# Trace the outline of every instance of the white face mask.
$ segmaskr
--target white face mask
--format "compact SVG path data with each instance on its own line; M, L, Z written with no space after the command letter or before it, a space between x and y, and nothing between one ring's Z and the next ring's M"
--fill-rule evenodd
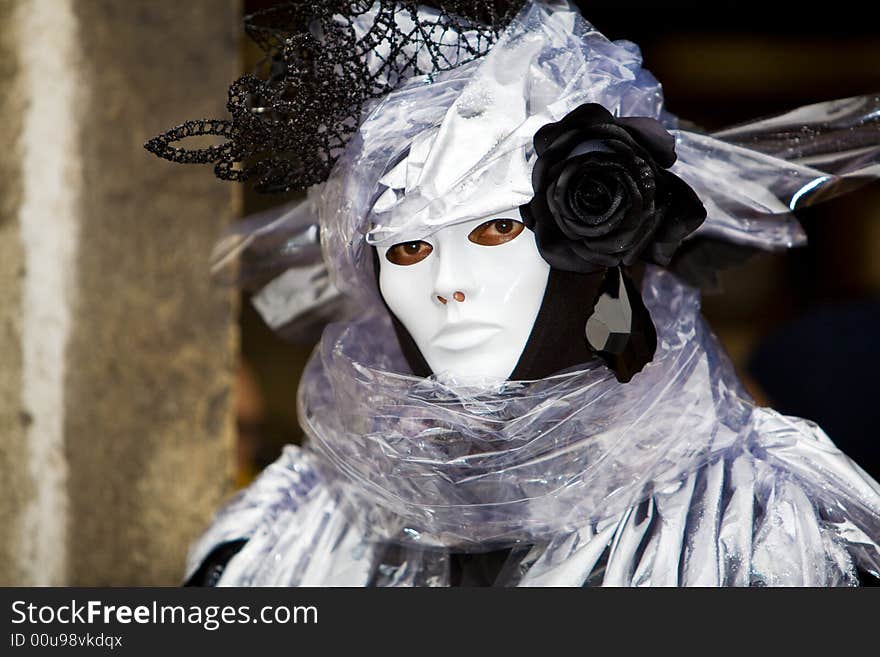
M427 237L400 242L390 247L377 247L380 261L380 290L389 308L409 332L433 372L444 378L471 382L483 380L507 379L513 371L523 351L542 303L550 268L538 251L533 232L522 225L519 210L515 209L495 216L444 227Z

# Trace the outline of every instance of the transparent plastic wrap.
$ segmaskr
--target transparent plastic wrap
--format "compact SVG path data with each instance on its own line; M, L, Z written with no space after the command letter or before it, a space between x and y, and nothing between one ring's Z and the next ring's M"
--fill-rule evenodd
M500 546L512 547L498 585L724 585L855 585L857 569L880 576L880 488L811 423L754 406L740 386L725 355L699 315L699 294L665 271L651 267L643 286L644 299L658 325L658 357L628 384L620 384L603 368L591 367L532 382L510 382L494 392L453 390L437 381L401 374L385 321L377 317L330 328L300 390L300 412L311 439L307 449L292 447L219 515L190 556L190 573L219 543L244 538L248 541L225 570L220 585L448 586L452 554L461 551L481 552Z
M340 295L331 281L320 247L320 229L314 207L308 199L303 199L251 216L231 227L217 243L212 254L212 274L219 283L237 287L250 294L252 303L269 327L291 342L310 344L317 340L326 324L349 313L352 303Z
M880 166L880 153L878 149L878 125L880 121L880 93L811 104L777 115L731 127L714 133L715 138L779 158L817 168L835 177L872 179L877 177Z
M709 209L709 219L694 236L707 235L731 242L772 250L802 245L806 238L792 212L849 191L880 177L880 95L874 94L814 104L716 132L710 136L680 131L677 139L678 163L672 168L695 189Z
M405 533L422 544L478 549L515 542L530 542L619 513L638 501L647 480L662 489L735 443L741 426L749 421L749 408L740 401L738 385L725 360L701 358L695 294L673 296L676 284L659 271L648 278L649 309L658 331L659 354L640 376L624 386L601 364L535 381L499 382L495 389L452 387L438 381L403 374L387 314L327 328L319 354L306 370L300 390L300 419L313 444L349 481L348 487L360 502L357 517L365 519L365 529L387 540L399 535L398 517L410 520Z

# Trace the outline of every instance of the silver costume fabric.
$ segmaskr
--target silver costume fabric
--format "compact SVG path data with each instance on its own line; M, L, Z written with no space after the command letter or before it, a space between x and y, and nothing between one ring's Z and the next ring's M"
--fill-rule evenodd
M220 585L445 585L448 580L448 551L520 544L498 585L792 585L823 586L856 584L855 566L880 574L880 487L811 423L755 406L741 388L725 355L699 315L699 295L666 271L651 268L642 291L658 330L658 357L628 384L620 384L602 366L581 369L534 382L514 382L496 393L451 391L437 381L397 373L374 361L383 335L382 319L330 328L301 391L302 416L311 439L307 448L292 447L219 515L189 557L190 573L219 543L242 538L250 539L224 570ZM384 541L401 544L407 559L392 568L379 562Z
M637 46L605 39L565 2L529 2L485 57L430 79L413 79L372 106L331 176L306 202L261 218L226 238L216 256L220 270L250 252L262 253L271 264L244 272L264 314L277 329L319 310L341 293L358 307L346 309L348 319L327 326L299 385L299 416L309 440L303 448L293 446L221 512L189 556L190 575L215 547L229 540L248 539L223 572L220 585L321 585L442 586L450 583L450 553L514 547L498 585L736 585L856 585L856 567L880 577L880 488L812 423L754 406L699 312L699 293L665 270L649 266L641 291L659 335L656 358L628 384L620 384L602 364L593 363L540 380L500 382L492 390L459 387L409 375L378 293L370 244L389 242L403 230L430 231L500 209L483 205L486 187L509 189L510 208L524 201L533 132L584 102L599 102L616 115L656 117L675 133L678 161L672 170L695 189L709 212L700 234L771 250L803 243L803 232L790 211L880 174L880 143L859 141L864 125L876 136L880 98L868 97L826 103L715 135L675 130L676 119L664 111L660 84L643 68ZM816 139L789 140L791 125L812 125ZM385 559L387 545L399 546L403 559ZM317 259L317 224L322 258Z

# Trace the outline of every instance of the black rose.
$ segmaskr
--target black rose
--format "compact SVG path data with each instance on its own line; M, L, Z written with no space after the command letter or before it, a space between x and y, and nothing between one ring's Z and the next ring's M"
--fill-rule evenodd
M666 266L683 239L700 225L706 217L705 209L694 191L682 180L667 170L676 160L674 139L657 120L645 117L617 118L599 104L580 105L558 122L545 125L534 136L534 145L538 157L531 174L535 197L521 208L524 223L535 232L539 250L550 265L558 269L586 273L609 267L632 264L640 258Z

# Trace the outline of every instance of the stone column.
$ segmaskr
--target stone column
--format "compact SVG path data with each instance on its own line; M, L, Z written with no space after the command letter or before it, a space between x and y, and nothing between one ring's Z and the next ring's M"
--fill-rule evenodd
M141 148L145 139L187 118L224 115L225 88L239 70L240 7L237 0L154 1L150 0L0 0L0 112L0 142L5 146L0 161L0 525L0 584L150 585L178 583L186 549L230 488L233 453L232 384L237 351L234 301L229 292L211 286L207 259L214 239L239 211L238 189L215 180L208 169L184 167L157 160Z

